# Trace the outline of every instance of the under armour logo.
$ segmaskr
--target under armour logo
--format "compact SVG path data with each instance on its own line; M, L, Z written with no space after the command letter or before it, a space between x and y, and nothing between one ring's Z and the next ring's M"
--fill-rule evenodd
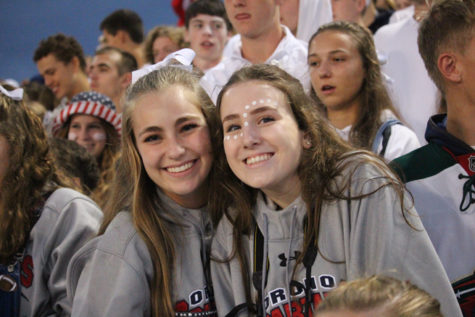
M280 265L282 267L288 266L287 265L287 260L288 260L284 253L282 253L278 255L278 258L281 260ZM301 252L297 251L294 251L294 257L290 256L289 261L294 260L295 260L300 256Z

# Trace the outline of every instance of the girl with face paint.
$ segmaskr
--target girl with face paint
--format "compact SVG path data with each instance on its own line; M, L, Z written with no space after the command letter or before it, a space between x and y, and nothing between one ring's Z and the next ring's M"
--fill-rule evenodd
M98 237L93 240L72 260L69 285L74 297L72 316L203 316L216 316L208 272L212 225L207 209L209 198L213 193L209 192L210 182L209 175L214 159L214 137L216 129L213 119L215 108L205 91L200 87L198 75L177 67L167 66L143 76L128 89L123 116L122 151L110 199L104 210L105 218Z
M111 100L106 96L96 92L91 91L87 92L82 92L73 97L70 103L58 113L53 122L53 135L60 138L68 139L75 142L83 147L96 158L101 174L100 180L98 186L93 190L92 195L94 200L103 206L109 189L115 173L115 162L117 158L120 147L121 114L117 113L115 106Z
M442 303L442 308L447 316L460 316L458 305L444 270L415 210L404 191L404 186L378 156L366 151L356 151L339 138L306 95L299 81L276 66L268 65L254 65L237 71L219 94L217 106L220 123L219 135L220 145L215 164L221 181L211 204L214 218L223 216L216 230L211 251L211 271L218 316L312 316L315 308L324 297L342 281L351 280L370 274L386 273L411 282L427 290Z

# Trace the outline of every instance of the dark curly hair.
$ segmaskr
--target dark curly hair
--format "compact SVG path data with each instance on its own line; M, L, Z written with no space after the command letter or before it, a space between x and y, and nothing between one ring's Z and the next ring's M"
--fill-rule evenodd
M40 41L39 45L35 51L33 59L35 63L47 55L52 54L60 61L66 64L70 63L73 57L77 57L80 63L81 70L85 73L86 69L86 63L84 53L82 48L78 41L74 37L65 35L61 33L58 33Z
M50 138L49 141L52 152L54 156L57 168L63 171L65 175L72 178L76 178L80 180L82 192L87 195L91 194L99 184L100 176L100 172L98 164L94 156L88 152L85 148L73 141L57 138Z

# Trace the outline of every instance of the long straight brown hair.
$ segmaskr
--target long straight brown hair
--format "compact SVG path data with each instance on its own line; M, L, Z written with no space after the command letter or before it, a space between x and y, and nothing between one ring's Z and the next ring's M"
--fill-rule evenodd
M154 266L154 276L150 287L152 316L174 316L174 304L172 300L172 275L175 256L174 239L166 223L162 218L160 211L163 207L157 192L157 186L150 178L146 172L136 145L136 141L133 132L133 123L132 116L138 99L146 93L157 93L174 85L180 85L190 91L189 97L191 102L200 108L207 122L213 145L213 133L216 129L212 119L215 108L207 94L199 84L199 79L198 75L176 67L168 66L148 74L140 79L127 91L122 121L123 125L122 133L122 152L111 196L104 209L104 221L98 234L103 234L110 223L119 211L126 210L131 212L134 226L146 244Z
M369 30L355 23L343 21L335 21L321 26L312 36L309 42L309 50L311 46L313 39L318 35L324 32L338 32L346 34L351 38L358 51L362 61L365 77L360 90L361 98L361 102L355 122L353 122L349 137L350 143L356 147L371 150L372 143L378 129L382 123L381 118L382 111L386 109L390 110L395 116L399 118L398 113L394 107L384 83L372 35ZM313 88L311 90L311 96L317 101L317 105L322 112L326 114L326 108L324 104L317 96Z
M318 240L320 229L320 219L323 205L327 202L342 199L359 199L370 195L386 186L393 186L397 192L402 206L404 194L403 184L396 179L384 162L373 153L362 150L357 151L341 139L330 125L325 117L321 115L314 103L305 93L302 86L298 80L276 66L261 64L246 67L234 73L219 95L217 100L218 118L223 96L231 87L237 84L249 81L261 81L281 91L286 96L299 128L311 140L311 147L303 150L298 172L302 190L301 195L307 207L307 229L304 237L303 250L308 249L312 241L316 241L318 249ZM218 195L209 202L213 219L217 220L224 215L233 226L233 249L229 258L225 259L211 259L220 262L226 262L237 256L241 267L243 283L245 285L247 302L251 303L249 279L250 275L248 259L245 253L243 236L251 234L254 226L253 210L256 200L258 189L250 188L236 177L228 166L223 147L223 126L219 122L218 151L212 176L211 191L220 191ZM349 197L348 192L353 173L363 164L371 164L381 172L382 184L372 192L355 194ZM304 252L301 252L295 268L302 263ZM333 262L339 262L343 259L328 259Z

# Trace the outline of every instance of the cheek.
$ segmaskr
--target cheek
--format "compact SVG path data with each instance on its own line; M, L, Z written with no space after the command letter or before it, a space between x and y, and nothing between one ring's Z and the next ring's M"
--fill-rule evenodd
M97 132L93 133L91 137L92 137L93 140L99 142L104 141L106 140L106 136L105 132L104 132L100 131L102 132Z
M68 140L72 141L76 141L78 138L77 134L75 132L71 131L69 131L68 134Z
M319 76L317 75L317 71L312 69L310 71L310 78L312 86L315 90L319 90L315 88L318 87L319 80Z
M212 148L209 133L207 129L202 129L199 134L198 132L192 140L190 140L191 144L195 144L196 145L195 150L196 148L196 152L200 153L202 155L211 155L212 151Z
M148 170L148 168L152 165L154 165L154 160L159 157L157 156L159 155L153 155L153 151L152 151L146 147L144 147L138 146L137 151L142 161L142 163L145 169Z

